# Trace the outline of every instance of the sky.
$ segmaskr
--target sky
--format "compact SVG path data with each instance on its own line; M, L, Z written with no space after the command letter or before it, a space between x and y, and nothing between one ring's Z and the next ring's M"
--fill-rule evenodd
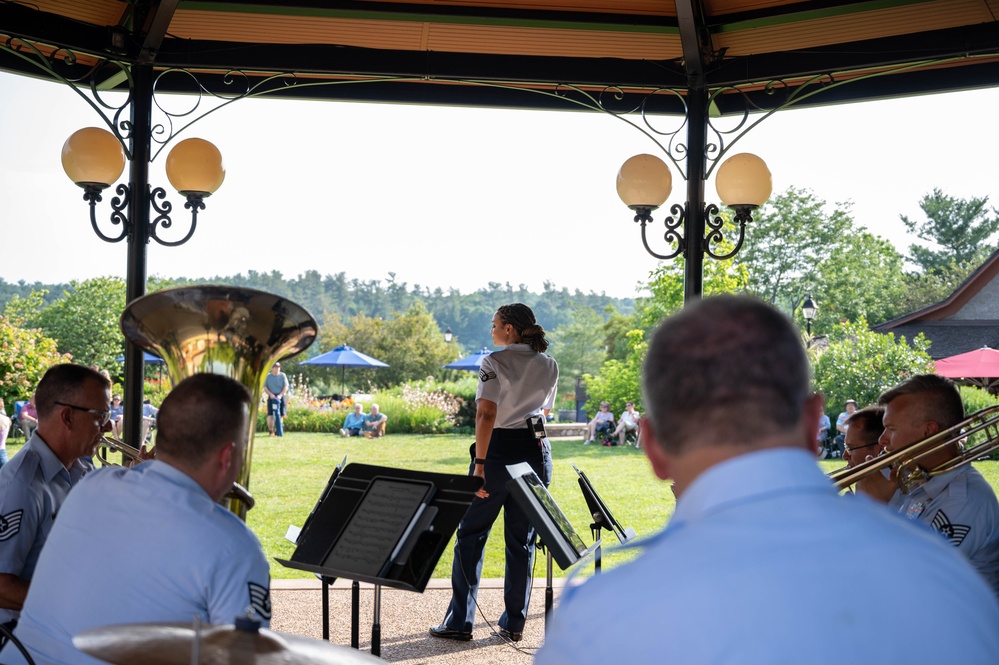
M308 270L366 280L388 280L469 292L495 281L540 291L544 284L631 298L658 262L642 248L638 225L616 194L615 179L622 162L637 153L662 154L646 135L607 114L254 99L238 101L200 120L182 134L211 140L223 153L226 181L207 201L192 240L180 247L147 246L149 275L197 278L277 270L290 279ZM776 193L792 187L809 189L828 203L852 201L853 219L905 252L912 241L898 215L920 218L919 199L936 187L955 197L986 196L999 207L999 133L995 122L999 88L878 102L777 112L739 139L730 152L753 152L768 162ZM66 86L0 73L0 202L0 232L5 240L0 276L8 282L64 282L108 275L125 277L126 243L106 244L92 231L82 193L62 172L59 153L66 138L78 128L103 125L95 111ZM171 190L163 167L170 145L151 163L150 182L165 187L174 206L175 230L185 233L188 223L181 196ZM652 215L659 223L669 203L683 202L684 183L673 168L674 190L667 205ZM173 113L191 109L196 98L174 96L161 100ZM98 210L98 222L110 234L110 188ZM706 200L717 201L713 178L706 184ZM655 123L664 130L680 120L663 117ZM204 100L194 115L211 106Z

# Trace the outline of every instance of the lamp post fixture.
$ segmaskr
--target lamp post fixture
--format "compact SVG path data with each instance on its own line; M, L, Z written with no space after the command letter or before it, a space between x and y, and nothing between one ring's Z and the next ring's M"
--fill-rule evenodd
M203 200L220 186L225 176L221 155L216 147L207 141L192 138L179 142L166 158L166 170L169 181L187 200L184 207L191 211L191 227L179 240L160 238L159 229L169 229L173 223L170 216L173 206L166 198L166 192L162 187L151 188L149 182L149 165L152 160L152 113L153 81L151 64L131 66L131 103L126 135L116 135L104 129L88 128L76 132L66 141L62 151L63 167L70 179L84 189L84 200L89 204L92 228L102 240L113 243L128 239L126 278L126 303L146 294L146 247L150 238L165 246L178 246L190 240L196 227L198 212L205 207ZM124 441L138 447L141 430L144 374L143 351L130 342L125 346L124 387ZM111 199L111 224L122 228L109 234L102 231L97 222L96 204L102 200L102 192L122 175L127 160L129 164L129 183L115 186L116 196ZM120 123L116 122L108 125L116 130Z
M450 344L454 338L452 330L448 327L444 333L444 339L445 343Z
M668 260L683 255L685 260L684 301L689 302L701 296L703 289L703 256L721 260L732 258L744 243L746 224L752 221L752 211L766 202L772 190L771 174L764 161L755 155L748 153L735 154L720 165L716 179L718 194L723 204L735 211L734 220L738 226L738 237L731 252L715 252L711 246L722 241L724 221L716 204L703 202L704 157L691 151L687 158L690 171L688 182L688 199L684 205L674 204L670 207L671 216L665 218L664 240L675 248L670 252L661 254L653 250L648 241L647 227L653 221L651 213L665 203L672 189L672 176L665 162L656 156L645 154L633 156L622 165L617 176L617 191L623 202L635 212L634 222L640 223L643 244L648 253L660 260Z
M817 315L818 309L817 303L812 298L810 292L806 297L801 306L802 314L806 322L807 335L811 338L811 324Z
M91 223L96 234L104 241L114 243L128 238L130 242L143 236L165 246L180 246L191 238L196 228L198 211L205 209L204 199L214 193L222 183L225 174L221 153L212 143L198 138L192 138L179 142L168 155L166 163L167 177L173 187L188 199L184 207L191 210L191 225L186 235L178 240L167 240L158 235L157 227L171 228L172 203L165 201L166 191L160 187L151 189L146 185L146 198L157 214L153 220L145 220L145 229L140 228L141 222L132 222L128 212L131 199L137 195L132 186L120 184L114 189L118 195L111 200L112 213L110 217L112 224L123 226L118 236L106 235L99 227L96 216L96 204L102 201L102 192L122 174L125 163L125 154L119 140L107 130L90 127L73 132L62 148L62 163L67 176L84 190L84 200L89 203Z

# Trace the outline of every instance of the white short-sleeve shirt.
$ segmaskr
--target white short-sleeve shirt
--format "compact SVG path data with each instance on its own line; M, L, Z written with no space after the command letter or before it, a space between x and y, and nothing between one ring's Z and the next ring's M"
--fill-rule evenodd
M514 343L485 357L480 368L476 400L487 399L497 404L497 415L494 427L505 429L527 428L526 419L554 406L558 377L558 369L556 361L548 355L536 352L528 344Z

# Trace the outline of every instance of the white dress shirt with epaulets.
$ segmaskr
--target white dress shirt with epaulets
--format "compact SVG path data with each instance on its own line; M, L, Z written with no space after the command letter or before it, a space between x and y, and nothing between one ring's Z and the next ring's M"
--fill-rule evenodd
M38 665L72 664L101 665L99 661L73 648L71 637L87 629L113 624L143 622L191 622L195 616L212 624L230 624L252 606L267 627L270 618L269 567L257 538L238 517L214 502L191 477L162 461L150 461L132 469L101 469L88 475L70 495L42 553L15 635L25 644ZM18 665L25 661L9 643L0 654L0 663Z
M528 344L514 343L488 355L483 359L480 369L476 400L487 399L497 404L497 414L494 427L500 429L523 429L527 428L526 417L538 415L554 406L558 376L558 368L554 359L543 353L535 352Z
M88 469L81 462L75 461L68 470L36 432L14 458L0 469L0 573L16 575L27 581L32 580L41 550L53 526L54 521L71 488L84 476ZM0 608L0 624L18 618L19 611Z
M968 464L960 468L933 478L906 494L897 489L889 505L907 518L920 520L939 532L969 560L999 596L999 503L991 486L978 471Z
M913 665L994 665L999 659L999 602L971 565L939 536L863 496L839 496L808 450L783 448L752 452L717 464L700 475L684 492L666 529L646 542L641 557L594 576L577 588L568 585L549 623L544 646L535 659L536 665L641 664L835 665L858 663Z

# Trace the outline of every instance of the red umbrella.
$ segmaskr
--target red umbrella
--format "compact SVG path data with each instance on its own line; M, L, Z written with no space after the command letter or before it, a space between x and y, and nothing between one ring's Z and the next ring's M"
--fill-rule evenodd
M943 376L958 379L963 379L980 386L988 388L995 382L991 380L999 378L999 351L988 347L984 347L980 349L952 356L935 361L936 372Z

